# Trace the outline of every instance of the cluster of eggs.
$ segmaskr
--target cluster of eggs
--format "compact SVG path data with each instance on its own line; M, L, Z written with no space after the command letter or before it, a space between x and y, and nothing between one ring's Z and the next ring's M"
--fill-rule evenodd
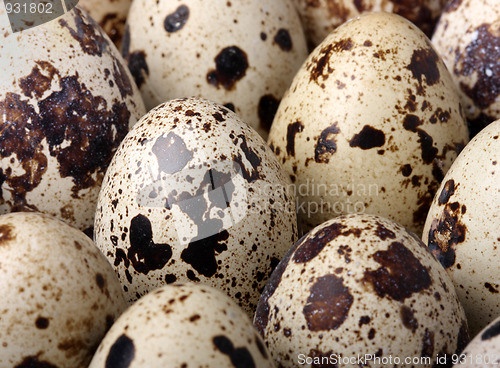
M382 367L487 366L500 363L500 273L497 264L500 257L500 170L500 52L500 4L494 0L433 0L417 1L383 0L216 0L208 5L200 0L82 0L57 19L35 26L26 19L20 33L12 27L10 16L14 8L0 0L0 283L5 296L0 303L0 367L89 367L93 368L174 367Z

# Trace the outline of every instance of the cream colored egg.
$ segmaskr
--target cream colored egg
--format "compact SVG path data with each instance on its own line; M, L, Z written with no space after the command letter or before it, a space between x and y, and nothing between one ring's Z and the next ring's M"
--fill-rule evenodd
M429 211L422 238L449 273L454 282L459 297L466 311L472 334L477 333L500 314L500 270L498 266L500 259L500 215L498 211L500 204L500 119L479 133L465 148L455 161L446 175Z
M274 271L260 299L254 321L273 357L281 367L303 367L334 366L339 368L359 366L368 367L433 367L438 365L437 357L462 351L469 340L466 318L449 276L425 246L415 235L396 223L373 215L356 214L339 217L319 225L293 246Z
M452 80L445 66L424 34L403 17L388 13L371 13L346 23L334 31L311 54L297 75L279 107L271 129L268 141L296 185L299 224L304 232L335 216L356 212L374 213L395 220L416 233L421 234L429 206L444 175L459 151L468 142L468 133L459 99Z
M9 33L9 25L3 22L0 26L0 176L1 180L0 213L24 210L33 210L49 213L82 230L92 227L99 188L106 168L113 153L132 125L145 113L143 102L127 68L115 47L94 21L76 6L72 11L55 20L19 33ZM0 5L0 18L6 14Z
M294 192L289 189L290 182L273 153L258 134L230 110L207 100L194 98L173 100L154 109L144 116L124 140L109 166L99 197L94 232L96 243L113 265L131 301L164 284L179 281L198 281L217 287L232 297L248 312L253 314L261 292L273 268L296 240L297 232Z
M280 99L307 55L307 47L300 20L292 4L287 0L240 0L236 1L212 0L209 6L202 0L136 0L132 5L127 22L129 28L123 42L123 53L140 89L147 107L151 108L170 99L194 96L209 98L232 109L262 135L266 137Z
M433 43L449 69L458 88L470 125L471 135L475 135L488 124L500 118L500 2L496 0L453 0L445 9L432 38Z
M268 351L247 315L228 297L219 291L210 287L197 284L175 285L165 286L153 291L130 307L116 322L103 340L88 368L109 368L114 367L141 368L217 367L219 368L248 367L270 368L275 366Z
M468 368L482 368L498 366L500 363L500 317L493 321L478 334L468 345L463 352L453 361L454 365L453 367Z
M411 21L430 37L445 4L446 0L409 0L404 1L398 0L293 0L300 15L303 26L310 45L315 47L334 29L350 19L369 12L378 12L382 11L395 13L404 17Z
M81 0L77 3L81 8L86 10L91 15L107 34L119 49L120 47L122 38L124 33L126 20L132 1L133 0L108 0L104 1L100 0Z
M106 259L85 234L48 215L37 213L15 213L0 216L0 290L1 294L0 307L2 314L0 321L0 367L87 367L95 350L109 328L127 306L119 281Z

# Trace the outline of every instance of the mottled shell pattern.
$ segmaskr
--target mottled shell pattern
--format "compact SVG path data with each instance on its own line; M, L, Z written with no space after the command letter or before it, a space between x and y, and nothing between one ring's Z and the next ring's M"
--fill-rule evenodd
M234 111L262 135L266 137L280 100L294 76L307 56L306 41L298 15L289 0L239 0L235 1L211 0L209 7L205 0L135 0L132 5L127 22L128 27L123 42L122 51L140 89L147 107L151 108L170 99L194 96L207 98L224 105Z
M253 314L260 294L272 270L297 238L297 233L294 192L289 190L290 182L273 153L258 134L229 109L206 100L191 98L170 101L152 110L139 122L125 139L114 157L106 174L99 198L95 224L95 242L114 266L131 302L159 286L177 281L199 281L220 288L236 300L248 312Z
M229 368L240 367L269 368L276 367L261 338L253 326L248 316L237 306L235 302L218 290L204 285L192 284L184 284L168 285L153 291L130 307L115 323L100 345L91 363L89 368L155 368L206 367Z
M0 304L0 367L42 367L46 368L65 367L83 368L87 367L97 347L109 328L127 306L120 283L107 260L84 233L48 215L22 212L0 216L0 292L2 296Z
M272 125L268 142L297 186L299 228L305 231L333 217L347 213L364 212L380 215L398 222L420 235L423 227L429 206L444 175L459 152L468 141L468 132L460 101L450 74L425 35L405 18L389 13L372 13L350 21L337 28L311 53L282 100Z
M466 311L471 331L474 335L500 315L500 214L498 210L500 206L500 119L481 131L465 148L455 161L446 175L429 210L422 238L441 263L447 270L454 282L457 293Z
M450 278L428 249L415 235L396 223L374 215L357 214L338 217L315 228L293 246L274 271L260 299L254 321L272 355L281 367L318 367L318 358L325 366L350 367L363 364L367 367L433 367L437 356L461 351L469 341L466 319ZM371 358L353 364L351 359L360 356ZM428 358L412 365L412 358Z
M443 12L435 32L432 37L432 41L450 71L457 86L470 124L471 135L475 135L488 124L500 118L500 2L496 0L451 0Z
M112 155L132 125L146 112L139 92L127 67L116 48L95 22L83 11L77 7L55 20L19 33L10 34L3 4L0 4L0 186L0 213L29 210L45 212L55 216L82 230L89 228L93 225L95 208L101 182Z

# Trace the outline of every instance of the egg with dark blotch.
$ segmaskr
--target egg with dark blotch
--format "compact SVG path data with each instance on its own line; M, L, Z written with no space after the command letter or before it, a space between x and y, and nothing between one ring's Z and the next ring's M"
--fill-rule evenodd
M463 112L452 78L426 36L405 18L389 13L371 13L350 21L337 28L311 53L281 102L271 129L268 142L297 187L299 228L304 232L333 217L347 213L366 212L384 216L400 223L416 233L421 234L428 209L446 171L468 141L468 131Z
M134 301L156 287L177 281L191 281L202 282L219 288L237 301L248 313L253 314L261 291L272 270L297 237L295 198L290 182L273 153L258 134L229 109L206 100L191 98L170 101L157 107L144 116L123 141L107 171L98 200L94 234L96 243L114 266L130 301Z
M500 348L500 317L498 317L477 334L464 350L462 354L454 359L454 368L482 368L494 366L500 364L500 358L499 354Z
M38 211L51 214L82 230L92 227L99 188L106 168L114 152L132 125L145 113L143 102L126 65L113 44L96 23L82 10L77 7L55 20L19 33L9 34L10 25L3 22L8 19L2 5L0 8L0 214L16 211Z
M318 367L320 362L341 368L354 366L352 359L366 367L416 366L430 368L436 366L438 356L450 355L461 352L469 341L467 322L450 278L428 249L414 234L395 222L374 215L356 214L337 217L316 227L293 246L275 269L260 299L254 321L273 357L283 367Z
M192 96L204 97L224 105L234 111L266 138L281 97L307 56L306 41L299 18L291 2L287 0L241 0L235 1L211 0L209 7L204 0L167 1L138 0L133 2L127 21L127 28L123 43L122 51L140 89L146 105L150 109L170 99Z
M89 238L82 232L46 214L22 212L0 216L0 290L1 294L0 307L2 314L0 321L0 366L21 368L34 367L54 368L59 367L87 367L95 350L111 325L128 306L119 281L106 259Z
M121 46L121 42L124 34L126 20L132 1L133 0L108 0L104 1L100 0L79 0L78 4L81 8L86 10L90 15L101 27L120 50Z
M299 14L310 45L314 47L321 43L326 36L337 27L349 20L363 14L371 12L379 12L383 11L400 15L411 21L427 35L430 37L438 20L443 8L447 1L442 0L334 0L293 0Z
M239 367L244 368L271 368L275 366L270 354L248 316L236 304L233 300L218 290L204 285L190 283L182 284L168 285L153 291L130 307L114 324L98 348L89 368L113 368L117 367L140 368L214 367L227 368Z
M500 2L496 0L456 0L449 2L443 13L432 37L432 41L451 73L459 91L469 124L472 137L490 123L500 118Z
M451 276L460 299L465 309L473 336L500 314L500 266L500 214L498 210L500 206L500 120L497 120L481 131L465 148L454 162L444 179L434 199L428 214L422 238Z

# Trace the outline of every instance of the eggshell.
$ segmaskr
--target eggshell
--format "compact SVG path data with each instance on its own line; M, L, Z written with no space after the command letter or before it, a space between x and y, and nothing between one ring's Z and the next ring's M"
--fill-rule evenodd
M299 226L305 231L335 216L355 212L373 213L392 219L420 235L432 199L444 175L459 151L468 141L468 133L459 99L449 72L424 34L403 17L388 13L371 13L346 23L334 31L311 54L297 75L279 107L271 129L268 142L297 186Z
M0 303L1 316L0 323L0 367L87 367L95 350L111 325L127 306L120 284L107 260L85 234L50 216L38 213L14 213L0 216L0 292L2 296Z
M453 361L454 365L453 367L470 368L480 368L493 367L500 364L500 317L493 321L486 327L470 342L461 355L460 355Z
M77 3L81 8L86 10L90 15L103 29L119 49L121 46L121 41L124 33L126 20L132 1L132 0L81 0Z
M273 268L297 238L297 233L294 192L288 191L290 183L272 152L259 135L230 110L207 100L193 98L170 101L154 109L141 119L125 139L113 159L106 174L99 198L95 224L95 241L114 266L131 302L158 286L177 281L199 281L219 288L235 299L246 311L253 314L261 292Z
M500 120L497 120L482 131L469 143L455 161L443 180L429 211L422 238L449 273L454 282L459 297L466 311L472 333L477 333L500 314L500 266L500 214L498 210L500 203Z
M141 97L123 60L114 46L96 23L83 11L77 7L57 19L34 28L13 34L8 32L10 26L3 21L0 25L0 182L1 186L0 213L24 210L33 210L49 213L82 230L92 227L99 188L106 168L113 153L130 128L145 112ZM0 19L6 20L4 7L0 6Z
M432 38L433 43L449 69L458 88L470 125L471 132L473 136L490 123L500 118L500 2L496 0L455 0L449 2L442 15Z
M123 44L122 51L140 89L147 107L151 108L170 99L194 96L209 98L232 109L261 134L266 137L280 99L307 55L307 47L300 20L292 4L287 0L240 0L236 1L212 0L209 7L204 0L181 0L171 1L136 0L132 5L127 22L128 28Z
M247 315L228 297L219 291L210 287L196 284L169 285L153 291L130 307L116 322L103 340L88 368L120 367L137 368L216 367L224 368L245 367L258 367L266 368L275 366L269 353Z
M447 1L445 0L336 0L293 0L299 14L310 45L314 47L321 43L326 36L334 29L350 19L369 12L378 12L382 11L395 13L404 17L411 21L430 37L443 8Z
M312 367L325 366L350 367L356 366L373 367L434 367L438 356L460 352L469 341L466 319L449 276L425 246L415 235L396 223L373 215L357 214L339 217L319 225L293 246L274 271L260 299L254 321L279 367Z

